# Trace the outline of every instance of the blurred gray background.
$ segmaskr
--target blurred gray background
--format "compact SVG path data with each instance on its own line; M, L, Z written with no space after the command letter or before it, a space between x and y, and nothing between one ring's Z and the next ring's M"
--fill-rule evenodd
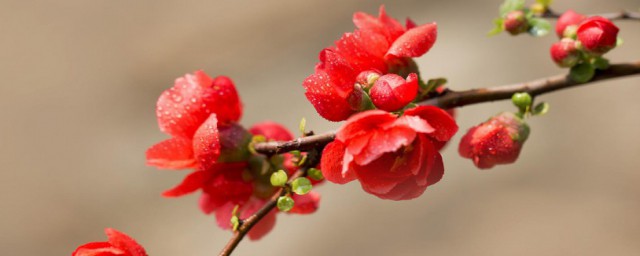
M381 1L115 1L1 1L0 6L0 155L0 249L3 255L69 255L77 246L87 242L105 240L104 227L114 227L135 237L153 255L216 255L231 235L218 229L212 216L203 215L197 208L195 195L174 199L160 198L160 192L178 183L187 172L159 171L144 165L144 153L148 146L168 137L157 129L154 112L156 99L178 76L201 68L211 75L228 75L235 80L246 108L242 123L248 125L267 119L278 121L295 130L301 117L307 117L308 127L319 132L339 127L320 118L304 97L301 81L312 72L319 51L353 28L350 15L357 10L376 13ZM384 201L363 192L357 182L344 186L325 184L317 189L324 195L319 212L310 216L279 215L277 227L260 242L242 242L236 255L582 255L640 255L640 139L637 135L640 124L640 77L635 76L541 96L552 105L548 115L530 120L532 133L517 164L481 171L457 155L457 143L464 131L501 110L513 110L508 101L460 108L458 120L462 130L444 152L445 178L418 199L404 202ZM438 22L438 41L429 53L418 60L422 73L429 77L446 76L454 89L494 86L539 78L564 72L552 63L547 49L557 38L510 37L504 34L487 38L500 1L415 1L386 1L389 14L401 20L410 15L417 23ZM640 22L618 22L625 44L607 55L615 61L640 59ZM640 7L639 0L555 1L557 11L571 7L584 14Z

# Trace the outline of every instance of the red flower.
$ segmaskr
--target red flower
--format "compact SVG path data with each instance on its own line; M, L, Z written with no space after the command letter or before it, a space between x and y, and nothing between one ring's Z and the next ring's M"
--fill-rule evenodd
M576 65L580 59L580 51L576 48L575 41L569 38L564 38L559 42L557 42L552 45L550 49L551 56L555 63L561 67L572 67Z
M525 14L522 10L512 11L512 12L508 13L504 19L504 29L512 35L515 35L526 32L530 28Z
M421 106L404 111L404 115L399 117L391 113L379 110L372 110L357 114L348 119L338 132L335 141L327 145L323 152L321 165L323 174L327 180L336 183L342 184L358 179L365 191L383 199L402 200L412 199L421 195L428 186L435 183L441 179L444 169L441 156L437 150L456 133L458 127L454 120L444 110L431 106Z
M394 73L405 76L411 73L417 73L416 67L411 58L420 56L427 52L435 42L437 34L435 22L419 26L408 20L405 28L396 20L387 15L382 5L378 17L359 12L354 14L353 21L358 30L351 33L345 33L333 46L322 50L319 57L320 61L316 66L315 73L306 78L303 84L306 90L305 95L320 115L331 121L341 121L347 119L350 115L363 110L367 104L363 102L366 97L362 89L365 85L355 86L359 74L366 72L374 72L383 74Z
M93 242L85 244L77 248L72 254L72 256L147 256L145 249L129 236L112 228L106 228L105 232L108 238L108 242Z
M406 80L395 74L386 74L377 79L370 91L370 96L374 105L378 108L387 111L395 111L399 110L415 99L418 92L418 78L415 73L411 73Z
M472 128L464 135L459 145L459 152L462 157L472 159L474 163L478 168L487 169L492 167L497 164L506 164L515 162L519 155L523 144L526 140L529 134L529 126L521 119L508 111L495 116L486 122Z
M591 17L583 21L579 26L577 32L577 38L582 43L582 47L586 50L596 54L603 54L615 47L617 42L617 35L620 29L609 20L599 16L594 17Z
M263 167L271 160L261 156L252 156L248 150L248 145L251 140L251 134L262 135L271 140L289 140L294 139L290 132L280 125L272 122L265 122L252 127L249 132L237 123L241 115L241 106L235 87L230 79L223 77L212 79L199 70L196 74L177 79L174 87L164 92L158 101L158 121L162 130L174 137L152 146L147 152L147 164L160 168L171 169L195 168L193 172L186 176L181 183L163 193L164 197L178 197L201 190L200 207L205 214L215 213L219 225L224 229L231 229L231 212L235 206L239 206L239 215L243 218L255 213L273 194L276 190L269 182L269 172L265 172ZM302 197L293 197L299 199L291 213L305 214L313 212L318 207L319 195L312 192ZM272 229L276 212L272 212L247 234L252 239L258 239ZM283 162L288 156L274 156L282 158L280 164L282 169L294 165Z
M576 28L577 30L577 25L581 23L585 18L586 20L586 16L583 15L573 11L574 10L568 10L560 16L557 21L555 29L557 34L559 38L561 38L565 37L565 31L568 27L572 27L574 32Z

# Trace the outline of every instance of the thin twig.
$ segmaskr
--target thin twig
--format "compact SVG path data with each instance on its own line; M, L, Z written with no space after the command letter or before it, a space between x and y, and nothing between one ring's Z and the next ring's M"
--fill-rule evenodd
M626 11L620 11L618 12L605 13L588 15L589 16L601 16L610 20L636 20L640 21L640 13L636 12ZM539 17L555 19L559 18L562 14L554 11L550 9L548 9Z
M237 230L233 234L227 245L223 248L219 255L222 256L226 256L230 255L249 231L263 218L276 207L278 198L285 195L287 191L283 188L280 188L269 200L262 208L252 215L245 219L241 220ZM319 161L318 151L309 152L306 163L291 176L287 182L287 186L290 186L292 181L297 178L306 176L308 168L315 166Z
M523 83L462 91L456 91L448 90L436 97L421 102L420 105L431 105L443 108L451 108L474 104L501 100L510 99L514 93L521 92L527 92L533 96L568 88L585 85L604 80L627 76L640 74L640 60L637 61L611 65L609 69L602 71L598 71L592 80L586 83L577 83L571 80L565 75L558 75ZM300 150L302 151L323 146L334 140L335 136L335 130L325 133L296 139L296 140L280 142L270 142L256 143L255 148L256 152L264 154L272 154L288 152L294 150Z

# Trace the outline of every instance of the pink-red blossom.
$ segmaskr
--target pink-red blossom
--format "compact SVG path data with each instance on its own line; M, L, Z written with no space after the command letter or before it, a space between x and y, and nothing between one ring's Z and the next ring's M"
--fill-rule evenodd
M504 19L504 29L512 35L515 35L526 32L530 28L525 14L522 10L516 10L508 13Z
M420 106L405 111L402 116L379 110L372 110L359 113L349 118L343 126L338 130L335 140L327 145L323 151L321 164L323 175L328 181L340 184L344 184L357 179L365 191L383 199L400 200L412 199L421 195L427 187L439 181L443 175L444 169L441 156L438 150L454 135L458 128L452 117L443 110L432 106Z
M378 17L360 12L354 13L353 22L357 28L354 32L346 33L331 47L323 49L319 56L320 62L316 65L315 72L304 80L303 85L306 90L305 95L321 116L331 121L343 121L353 114L366 109L364 85L356 86L358 76L364 72L368 73L373 72L381 74L395 73L404 76L417 72L415 65L411 58L423 55L431 48L435 41L437 35L435 22L418 26L413 22L408 20L405 28L396 20L388 16L383 6L381 6Z
M108 227L105 231L109 241L103 242L91 242L78 247L72 254L72 256L147 256L146 250L133 239L124 233Z
M529 133L529 127L522 119L509 112L504 112L477 126L471 128L462 138L459 145L459 152L462 157L471 159L478 168L483 169L491 168L497 164L507 164L515 162L520 153L522 146L528 137Z
M577 38L581 43L583 48L588 51L595 54L604 54L616 46L619 28L609 20L603 17L595 16L596 17L591 17L583 21L579 26L577 32Z
M415 73L411 73L406 80L400 76L395 74L386 74L377 79L370 91L370 96L373 103L377 108L387 111L396 111L402 108L414 100L418 92L418 77Z

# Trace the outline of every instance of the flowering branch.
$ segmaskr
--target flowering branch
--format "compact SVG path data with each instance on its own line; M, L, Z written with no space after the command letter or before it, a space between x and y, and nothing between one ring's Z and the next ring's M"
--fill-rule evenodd
M437 106L441 108L451 108L474 104L506 99L510 99L514 93L522 92L526 92L533 96L573 87L584 85L589 83L621 77L640 74L640 60L626 63L612 64L608 69L597 72L593 79L586 83L578 83L573 81L565 74L539 79L527 82L488 88L473 89L464 91L456 91L448 90L433 98L427 100L420 103L420 105L430 105ZM335 136L335 131L331 131L326 133L304 137L289 141L280 141L257 143L254 147L257 152L264 154L274 154L288 152L294 150L299 150L304 151L316 148L321 147L334 140Z
M311 150L308 155L305 164L290 177L285 186L281 188L265 203L263 207L247 218L239 221L239 224L233 235L225 247L220 252L219 256L226 256L230 255L249 231L262 219L275 208L279 197L285 196L287 192L285 188L291 186L292 182L298 178L307 176L307 170L311 167L317 165L320 159L318 153L319 151ZM321 149L320 145L308 142L305 144L313 145ZM309 138L314 136L306 137L304 138ZM330 135L333 139L333 134ZM301 139L297 139L296 141Z
M590 15L591 16L600 16L606 18L610 20L635 20L640 21L640 13L636 12L626 11L622 11L618 12L605 13ZM541 17L546 18L556 19L560 17L563 13L558 13L550 9L547 9L541 16Z

